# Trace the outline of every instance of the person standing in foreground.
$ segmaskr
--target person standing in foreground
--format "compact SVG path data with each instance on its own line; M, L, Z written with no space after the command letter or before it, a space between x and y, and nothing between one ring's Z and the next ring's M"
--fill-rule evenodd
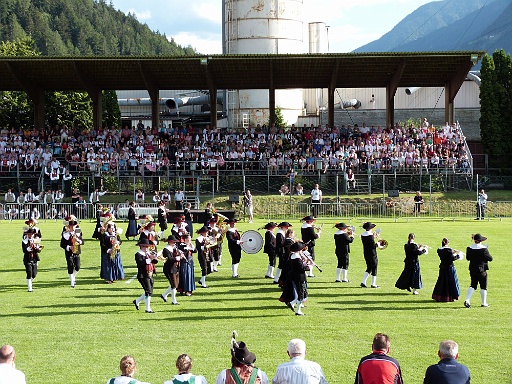
M354 235L350 229L350 234L347 230L348 228L345 223L336 223L335 226L338 230L334 235L335 248L335 252L338 262L336 272L336 278L335 282L350 282L347 276L349 263L350 243L352 243L354 239ZM341 279L341 274L344 276Z
M314 188L311 192L311 204L312 214L314 218L318 217L318 208L319 206L322 202L322 192L319 188L319 184L315 184Z
M364 257L367 267L362 281L360 287L367 288L366 282L368 277L372 274L372 281L371 288L378 288L376 281L377 277L378 258L376 249L377 245L372 230L376 225L370 222L365 222L363 225L364 232L361 234L361 238L363 246Z
M107 381L107 384L148 384L139 381L133 378L136 371L136 364L135 359L131 356L127 355L122 358L120 362L120 366L121 376L116 377L111 379Z
M221 371L216 380L216 384L268 384L269 382L268 378L265 372L254 366L256 359L255 354L249 351L244 341L236 342L233 337L231 351L231 358L232 368Z
M475 220L484 220L485 216L485 212L487 200L488 197L483 188L481 190L477 198L477 202L476 206L477 210L477 216Z
M481 303L481 307L488 307L487 298L487 278L488 262L493 260L493 259L489 252L487 247L482 244L482 242L488 239L480 234L472 235L474 243L466 249L466 259L470 261L469 268L471 281L470 286L467 292L464 304L465 308L471 308L470 300L473 293L477 288L480 283Z
M276 374L272 380L272 384L327 384L328 382L321 367L318 363L311 361L305 359L306 353L306 345L304 341L300 339L292 339L288 344L287 352L290 359L290 361L279 365L276 370Z
M25 384L26 382L24 373L16 369L15 364L16 356L15 351L13 347L9 345L5 345L0 348L0 384Z
M440 343L438 353L440 360L437 364L429 366L426 371L423 383L426 384L470 384L470 373L467 367L457 362L458 356L458 345L455 341L449 340L445 340Z
M388 355L390 350L390 341L388 336L382 333L377 333L374 337L372 345L372 353L366 356L361 359L356 372L355 384L373 383L386 384L403 384L403 381L400 366L398 361Z
M165 381L164 384L193 384L207 384L206 379L202 376L194 375L190 373L192 366L192 360L188 354L182 354L177 357L176 363L176 367L178 371L178 374L174 376L174 378L168 381Z

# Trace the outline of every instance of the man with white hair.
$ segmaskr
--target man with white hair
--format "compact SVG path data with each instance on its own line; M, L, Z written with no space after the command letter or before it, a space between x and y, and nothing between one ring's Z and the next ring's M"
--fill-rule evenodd
M306 352L306 345L304 341L300 339L293 339L289 342L287 351L290 361L279 365L276 370L276 374L272 380L272 384L327 384L328 382L320 365L315 362L306 360L305 358Z
M449 340L445 340L440 343L438 353L440 360L437 364L429 366L426 371L424 380L424 384L470 384L470 373L467 367L457 362L458 356L458 345L455 341Z
M9 345L5 345L0 348L0 384L25 384L26 382L24 373L16 369L15 365L16 355L13 347Z

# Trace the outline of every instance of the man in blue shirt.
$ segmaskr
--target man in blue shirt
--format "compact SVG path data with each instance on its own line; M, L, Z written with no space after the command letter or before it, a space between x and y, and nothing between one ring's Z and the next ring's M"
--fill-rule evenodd
M440 343L438 354L440 360L437 364L429 366L426 371L424 380L424 384L470 384L470 373L467 367L457 362L458 356L458 344L451 340L445 340Z

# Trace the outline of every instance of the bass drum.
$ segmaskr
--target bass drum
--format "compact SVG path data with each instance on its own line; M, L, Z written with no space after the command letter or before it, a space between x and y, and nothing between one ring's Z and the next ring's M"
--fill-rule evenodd
M263 245L263 239L262 235L258 232L254 230L248 230L241 235L241 247L244 252L248 254L256 254L262 249Z

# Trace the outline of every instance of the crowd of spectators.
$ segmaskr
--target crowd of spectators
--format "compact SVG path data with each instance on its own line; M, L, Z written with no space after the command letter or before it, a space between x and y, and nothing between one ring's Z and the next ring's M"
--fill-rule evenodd
M39 173L43 170L54 185L71 174L81 171L123 173L132 171L149 175L160 175L170 171L197 171L210 172L242 169L273 174L286 174L291 168L299 175L352 169L355 174L362 172L428 172L442 167L464 172L469 166L464 137L459 127L447 123L440 128L425 122L419 127L399 125L385 127L361 124L333 127L326 125L281 128L260 126L243 129L194 128L190 126L150 128L140 124L135 127L96 129L89 130L56 126L52 128L25 130L3 128L0 132L0 176L17 171Z

